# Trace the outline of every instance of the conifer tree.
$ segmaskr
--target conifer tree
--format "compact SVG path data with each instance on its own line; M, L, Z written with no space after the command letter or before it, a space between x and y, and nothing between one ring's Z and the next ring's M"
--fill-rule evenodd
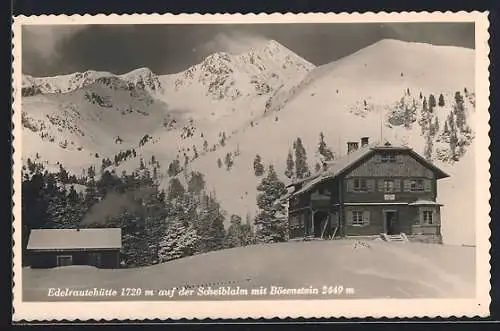
M433 143L432 137L431 136L427 136L426 141L424 152L424 157L429 161L433 160L432 159Z
M243 232L241 221L241 217L237 215L231 215L230 221L230 225L227 231L227 233L225 239L225 247L229 248L238 247L242 246L244 241Z
M224 247L225 230L224 225L225 216L223 211L220 206L220 204L216 201L215 194L211 195L205 195L201 198L204 201L202 210L199 213L197 221L195 223L195 227L200 238L200 244L198 248L198 252L206 252L221 249Z
M294 170L295 164L293 158L293 156L291 150L288 153L287 157L286 164L285 176L291 179L294 175Z
M219 141L221 146L224 147L226 143L226 138L227 140L225 132L222 132L220 139L220 141Z
M199 155L195 145L193 145L193 160L199 157Z
M170 162L167 172L167 174L171 177L173 177L180 173L181 171L180 161L177 159L174 160Z
M197 172L191 172L191 176L188 182L188 192L198 195L203 191L205 187L205 183L204 176L202 173L195 171Z
M228 152L225 157L224 162L224 163L226 166L226 170L230 171L234 163L231 152Z
M432 112L432 109L436 107L436 100L434 95L432 94L430 94L429 97L429 106Z
M440 130L439 121L438 117L436 115L434 123L434 131L436 135L439 131Z
M462 133L466 124L466 120L463 96L458 91L455 93L455 97L454 112L456 116L456 126Z
M440 94L438 102L438 106L441 107L443 107L445 105L444 98L443 94Z
M169 225L166 230L164 235L159 244L158 257L160 262L164 262L188 256L195 254L200 239L194 227L184 220L178 220L174 219Z
M264 166L262 163L261 155L257 154L254 160L253 166L254 170L254 174L258 177L263 175L264 171Z
M168 200L171 200L183 197L185 193L185 189L179 180L180 179L173 177L175 178L170 179L169 183L168 196Z
M300 137L298 137L295 142L295 165L296 171L295 171L297 179L302 179L307 177L311 175L310 174L309 168L307 162L307 158L306 151L303 145L302 141Z
M448 121L445 121L444 126L443 133L445 134L449 134Z
M324 160L325 161L329 161L333 160L334 157L332 151L328 148L324 138L324 136L322 132L320 132L320 138L318 150L319 154L323 156Z
M257 189L258 190L257 203L259 210L254 222L256 226L256 240L261 243L280 242L287 240L287 223L285 207L281 200L286 192L285 184L279 180L273 166L269 165L267 176L263 178Z

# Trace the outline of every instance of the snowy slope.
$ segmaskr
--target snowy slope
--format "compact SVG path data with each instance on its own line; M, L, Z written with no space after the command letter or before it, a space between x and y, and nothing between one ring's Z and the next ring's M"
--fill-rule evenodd
M23 157L32 157L37 151L50 162L60 161L78 174L79 167L91 162L99 166L100 158L91 158L95 153L112 158L115 152L132 147L146 160L154 154L164 170L175 157L183 164L185 156L190 160L189 169L205 173L208 189L215 189L224 209L242 216L255 213L256 187L261 179L253 174L253 161L257 153L261 155L265 165L272 163L283 180L286 156L296 138L300 136L305 146L311 171L319 160L317 149L320 131L324 133L328 145L338 157L346 154L346 142L368 135L372 141L383 140L406 143L420 153L424 153L425 139L419 122L423 99L442 94L446 105L435 107L431 119L439 118L440 132L433 139L433 160L452 176L439 183L438 199L447 205L443 208L443 229L446 242L473 243L473 222L451 206L461 205L473 216L473 199L464 199L458 192L473 192L474 182L470 175L474 170L471 146L465 146L465 154L459 162L450 163L442 157L450 151L446 139L441 137L443 125L453 106L455 92L460 91L464 98L468 124L474 132L474 50L461 48L383 40L344 58L316 68L273 40L244 54L215 53L182 73L158 76L145 67L123 75L93 73L89 79L66 85L51 83L71 80L25 77L27 87L35 80L41 90L42 80L69 92L57 93L54 86L23 99L23 110L33 123L28 126L45 125L57 141L52 144L32 130L24 129ZM398 122L398 108L416 106L415 121L406 127ZM217 159L223 160L230 152L235 163L229 171L217 165ZM70 140L84 147L85 152L57 146L63 140ZM67 125L55 125L46 117L52 113L69 120ZM123 163L117 171L134 169L140 163L137 158ZM89 103L87 95L94 93L101 96L104 102ZM143 146L138 146L138 142L147 133L154 138ZM121 144L113 143L117 135L124 139ZM193 160L193 145L200 156ZM222 132L226 137L225 144L220 143ZM71 131L83 130L85 137ZM466 137L467 143L474 143L473 137ZM206 139L209 150L204 151L203 144ZM165 176L162 185L167 185L169 178Z
M238 300L298 299L302 296L269 296L271 286L281 286L285 288L317 287L321 294L323 286L341 286L352 289L351 293L308 295L309 299L412 298L471 298L475 296L475 249L471 247L443 246L415 243L402 244L371 241L361 245L352 239L344 241L300 242L250 246L223 250L184 258L153 266L133 269L109 270L78 266L49 269L23 269L23 297L25 301L42 300L62 300L55 297L47 297L48 289L52 287L85 289L90 288L122 288L163 289L180 288L189 285L197 292L199 288L238 287L248 289L263 287L269 289L266 296L239 296ZM227 296L199 296L181 297L176 294L173 298L147 297L148 300L212 300L231 299ZM461 257L461 263L455 263L457 255ZM91 301L98 298L86 297ZM98 300L107 300L103 296Z

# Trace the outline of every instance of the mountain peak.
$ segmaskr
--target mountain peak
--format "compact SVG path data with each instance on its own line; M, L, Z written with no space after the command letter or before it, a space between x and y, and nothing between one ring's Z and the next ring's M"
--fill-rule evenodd
M122 75L120 75L124 78L142 76L148 76L153 74L153 72L147 67L142 67L135 69Z

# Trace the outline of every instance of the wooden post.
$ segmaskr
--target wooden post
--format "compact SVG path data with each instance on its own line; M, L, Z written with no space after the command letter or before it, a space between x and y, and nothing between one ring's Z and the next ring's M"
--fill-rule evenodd
M315 232L314 231L314 216L316 212L315 210L311 209L311 233L314 237Z

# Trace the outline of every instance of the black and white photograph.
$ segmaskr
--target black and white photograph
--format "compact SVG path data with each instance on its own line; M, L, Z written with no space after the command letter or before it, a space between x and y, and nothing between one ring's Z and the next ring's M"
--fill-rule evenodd
M334 299L341 308L372 300L397 300L446 299L477 303L489 298L488 211L488 97L486 15L464 13L451 19L419 20L416 12L411 20L376 18L348 21L307 20L299 22L255 20L196 22L192 19L148 23L146 16L109 22L82 17L65 23L63 19L18 21L14 56L15 108L17 168L14 172L17 194L15 224L18 304L76 304L121 302L125 305L148 301L168 305L179 303L232 305L231 301L255 305L263 300L271 305L314 301L316 306ZM245 318L245 310L232 313Z

